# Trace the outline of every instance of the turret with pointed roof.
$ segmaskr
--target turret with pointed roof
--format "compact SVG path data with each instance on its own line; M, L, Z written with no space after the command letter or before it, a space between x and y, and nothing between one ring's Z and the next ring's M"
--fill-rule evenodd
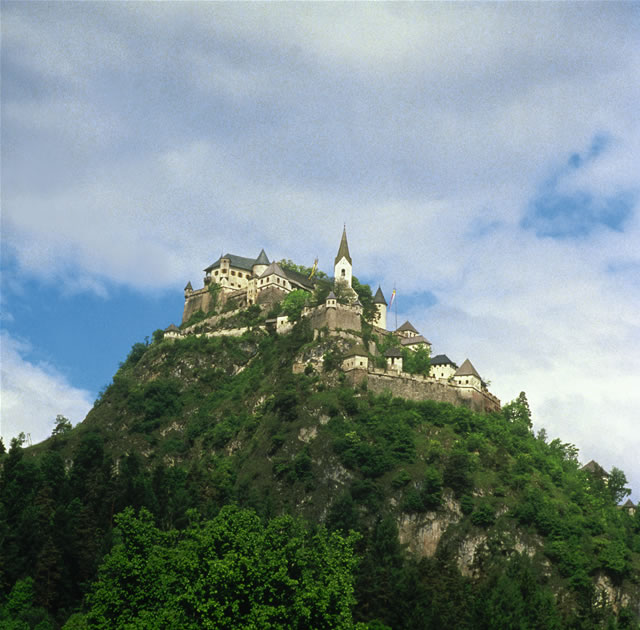
M416 336L420 334L414 326L407 320L407 321L398 328L395 332L399 334L400 336L405 337L409 337Z
M376 319L374 323L376 326L386 331L387 322L386 318L387 314L387 303L379 285L378 288L373 299L373 303L375 307L377 315Z
M386 300L381 290L380 284L374 296L373 301L374 304L383 304L386 306L388 305Z
M477 371L468 358L467 358L456 372L456 376L468 376L472 375L478 378L481 378Z
M256 259L252 266L252 273L256 278L262 275L262 274L267 268L271 264L266 254L264 249L261 249L260 253Z
M468 387L472 387L479 390L482 390L484 384L479 374L468 358L466 359L454 374L453 378L457 385Z

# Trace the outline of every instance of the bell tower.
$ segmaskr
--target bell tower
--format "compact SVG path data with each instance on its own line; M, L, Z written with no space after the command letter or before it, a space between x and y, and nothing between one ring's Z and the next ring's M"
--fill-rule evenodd
M346 283L351 289L352 285L352 260L349 253L346 231L346 227L345 225L343 232L338 252L335 259L334 268L334 277L336 282L340 281Z

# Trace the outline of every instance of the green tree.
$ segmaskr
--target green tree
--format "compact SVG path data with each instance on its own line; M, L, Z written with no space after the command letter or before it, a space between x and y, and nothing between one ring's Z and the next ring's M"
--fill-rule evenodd
M335 295L338 303L343 304L347 304L351 302L354 298L353 290L349 286L346 281L342 280L335 280L333 288L334 295Z
M625 497L631 494L631 490L626 487L627 481L624 472L616 467L613 467L608 477L607 488L613 500L616 504L620 503Z
M192 512L192 524L183 532L162 532L154 526L152 514L143 509L137 518L130 507L116 517L120 541L106 558L99 571L99 578L88 598L90 609L85 619L91 627L102 628L125 627L150 629L172 627L191 629L213 627L221 629L258 628L352 628L353 582L355 534L345 538L320 527L312 533L299 521L289 516L276 517L265 525L254 512L227 505L212 521L199 521Z
M352 287L356 293L363 307L363 318L367 321L373 321L377 313L375 306L373 303L373 295L370 286L367 284L360 283L358 279L354 275L352 278Z
M71 423L64 415L58 414L54 422L55 424L54 428L52 431L52 436L61 436L71 431L72 427Z
M530 429L532 425L531 413L528 401L525 392L521 392L517 398L503 406L502 412L505 418L510 422L523 425Z
M306 304L309 298L309 293L303 290L298 289L289 293L283 300L281 304L281 309L291 322L296 322L300 319L302 311Z
M428 348L421 347L416 350L403 349L403 371L412 374L419 374L428 376L430 369L430 352Z

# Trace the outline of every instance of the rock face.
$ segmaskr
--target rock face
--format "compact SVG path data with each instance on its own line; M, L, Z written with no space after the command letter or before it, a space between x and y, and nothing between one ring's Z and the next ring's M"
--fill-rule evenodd
M613 609L616 614L621 608L629 606L631 602L631 598L618 587L614 585L610 578L606 575L601 573L596 577L594 585L599 599L604 603L608 603ZM636 612L640 615L640 603L638 603Z
M451 497L447 497L441 510L437 512L429 512L419 515L401 514L398 524L399 539L402 544L407 544L410 551L421 557L429 557L433 556L443 535L451 524L459 522L462 517L459 503Z

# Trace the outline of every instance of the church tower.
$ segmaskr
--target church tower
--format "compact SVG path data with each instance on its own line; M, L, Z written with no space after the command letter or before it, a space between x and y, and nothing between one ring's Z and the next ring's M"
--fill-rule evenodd
M349 253L346 231L346 227L345 225L337 255L335 259L334 274L335 280L336 282L340 281L345 282L350 287L352 287L352 260Z

